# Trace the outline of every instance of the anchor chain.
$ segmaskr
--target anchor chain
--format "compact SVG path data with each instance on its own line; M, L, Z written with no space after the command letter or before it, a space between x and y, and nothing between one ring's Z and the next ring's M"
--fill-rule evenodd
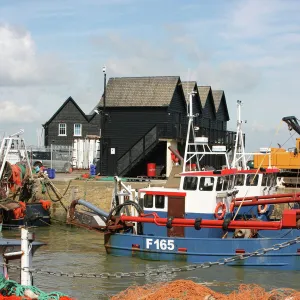
M94 273L68 273L57 271L56 272L52 271L34 268L23 268L24 271L26 269L31 273L56 276L61 276L75 278L73 277L84 278L100 278L104 279L113 278L136 277L155 276L162 274L172 274L182 272L192 271L198 269L204 269L209 268L213 266L220 265L225 265L229 263L241 260L245 260L251 257L260 256L264 255L271 251L277 251L292 245L300 243L300 236L292 240L277 244L276 244L269 248L262 248L250 253L239 254L229 258L223 258L213 262L207 262L199 264L188 265L181 267L174 267L164 270L153 269L146 272L142 271L138 272L124 272L106 273L108 272L98 274ZM22 268L20 266L9 264L1 263L10 269L21 270Z

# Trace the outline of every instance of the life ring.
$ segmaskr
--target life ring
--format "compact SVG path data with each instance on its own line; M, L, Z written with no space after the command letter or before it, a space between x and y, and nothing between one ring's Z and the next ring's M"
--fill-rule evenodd
M264 205L258 205L257 210L258 208L258 213L261 214L267 213L266 212L268 209L268 205L266 204Z
M226 211L226 207L224 203L220 202L219 202L216 207L214 216L218 219L220 220L224 218ZM220 208L222 210L221 215L219 212Z

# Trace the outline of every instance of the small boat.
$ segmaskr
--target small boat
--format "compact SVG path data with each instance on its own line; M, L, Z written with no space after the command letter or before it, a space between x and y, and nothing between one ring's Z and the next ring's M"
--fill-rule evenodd
M174 188L152 187L141 189L138 201L119 201L107 217L107 230L105 234L105 247L108 254L119 256L134 256L142 259L153 260L185 261L191 263L205 264L207 266L218 264L227 264L231 266L270 268L285 270L300 270L300 210L297 205L300 201L300 194L285 194L275 195L272 191L275 184L275 176L279 169L273 168L251 170L238 166L235 159L232 165L229 164L228 154L223 147L218 146L208 151L204 151L203 147L208 147L206 140L195 135L192 107L193 93L189 97L189 121L183 165L183 170L180 176L180 187ZM227 165L220 170L201 170L201 159L206 155L223 155ZM276 219L271 215L275 203L292 203L293 207L283 211L282 218ZM135 213L128 214L133 208ZM191 165L197 166L191 171Z
M13 228L25 224L29 226L42 226L49 225L50 221L50 212L51 200L36 199L35 195L40 183L38 180L33 178L33 174L26 146L25 141L22 137L23 130L2 139L0 150L0 219L3 228Z

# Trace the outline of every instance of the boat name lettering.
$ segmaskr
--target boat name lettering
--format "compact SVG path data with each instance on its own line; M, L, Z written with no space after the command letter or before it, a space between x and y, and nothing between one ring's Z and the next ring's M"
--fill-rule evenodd
M174 240L157 239L147 238L146 239L146 249L148 249L153 245L155 246L157 250L167 250L171 251L174 250L175 246L174 244Z

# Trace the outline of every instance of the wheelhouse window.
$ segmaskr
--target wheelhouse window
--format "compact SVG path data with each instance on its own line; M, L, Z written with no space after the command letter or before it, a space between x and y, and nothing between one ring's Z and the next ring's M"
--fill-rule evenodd
M234 185L237 186L243 186L244 184L245 179L245 175L243 174L238 174L235 176L235 180Z
M199 190L204 191L213 191L214 185L214 177L201 177L200 180Z
M263 174L262 181L261 185L263 186L267 186L268 184L269 178L269 174Z
M246 185L249 186L257 186L258 184L258 179L259 179L258 175L252 174L251 175L247 175L246 180Z
M66 136L67 134L67 128L66 123L59 123L58 134L60 136Z
M274 174L263 174L262 180L262 184L260 185L265 186L270 186L270 187L276 184L276 175Z
M149 195L145 194L144 197L144 207L147 208L153 208L153 195Z
M76 123L74 125L74 136L82 136L82 124Z
M218 177L216 187L216 191L221 191L222 190L223 182L223 178L222 177Z
M155 208L163 209L165 206L165 199L164 195L156 195L155 198Z
M184 178L183 189L186 190L197 190L198 180L198 178L196 177L186 177Z
M227 190L228 188L228 186L230 178L227 176L225 177L218 177L216 187L216 191Z

